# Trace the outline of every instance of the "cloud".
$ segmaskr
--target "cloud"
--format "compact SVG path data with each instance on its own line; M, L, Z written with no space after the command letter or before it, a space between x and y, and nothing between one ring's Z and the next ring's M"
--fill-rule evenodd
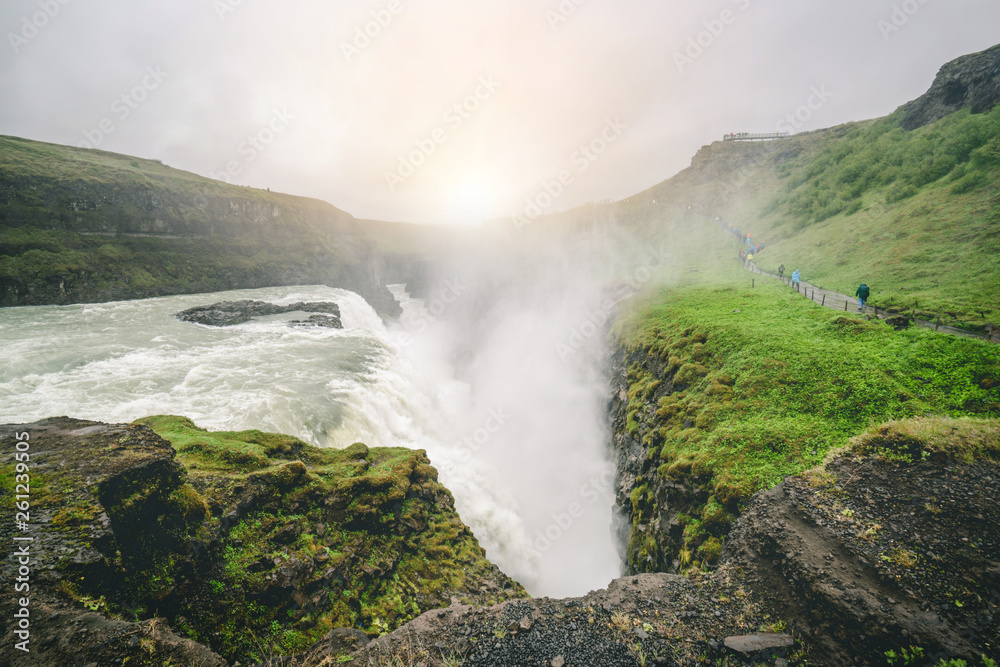
M630 131L560 197L557 208L631 195L684 168L696 149L730 131L772 131L775 121L800 106L815 85L837 92L802 128L813 129L887 113L926 90L938 67L951 58L993 45L1000 7L972 0L927 3L888 41L877 24L893 11L893 1L847 0L839 4L749 0L673 3L651 0L617 3L606 0L422 0L365 0L337 3L297 0L279 5L261 0L181 0L169 4L142 0L15 0L0 7L4 46L0 47L0 133L76 145L105 118L115 119L112 104L134 88L149 68L161 68L170 75L103 140L100 148L164 160L167 164L206 175L221 172L243 142L262 131L278 109L296 117L233 181L321 198L362 218L458 222L518 212L544 180L552 179L582 142L589 141L609 117L628 123ZM447 111L468 96L482 77L495 77L503 86L460 124L402 187L389 190L384 175L421 140L446 123ZM707 46L680 72L674 55L699 38Z

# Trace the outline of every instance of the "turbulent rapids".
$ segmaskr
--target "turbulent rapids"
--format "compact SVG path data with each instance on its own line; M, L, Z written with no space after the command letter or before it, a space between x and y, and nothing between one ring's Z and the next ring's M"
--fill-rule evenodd
M455 497L460 516L470 526L492 560L536 595L580 594L603 586L620 571L609 527L612 501L611 468L602 453L606 436L600 424L581 425L580 420L597 419L603 395L583 388L563 398L550 383L570 383L580 364L599 363L581 355L570 364L544 350L557 361L532 382L549 399L542 405L532 392L511 392L510 377L498 378L485 371L459 380L434 339L443 329L427 325L435 319L399 285L391 289L404 310L399 324L385 325L368 303L352 292L319 286L259 289L99 304L13 308L0 311L0 421L22 423L57 415L122 423L155 413L189 416L201 427L219 430L257 429L291 434L318 446L342 448L360 440L371 446L401 446L424 449ZM236 299L255 299L281 304L303 301L334 301L340 305L344 329L289 327L296 313L264 317L232 327L216 328L181 322L173 314L195 306ZM566 423L566 414L595 412L597 416ZM487 341L481 367L497 363ZM517 369L531 383L532 368Z

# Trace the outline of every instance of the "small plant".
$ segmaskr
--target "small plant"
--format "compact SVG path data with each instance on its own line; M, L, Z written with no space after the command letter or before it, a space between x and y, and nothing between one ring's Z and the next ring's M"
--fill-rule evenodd
M882 554L881 559L887 562L891 562L906 568L912 568L916 566L918 562L918 557L914 552L902 547L896 547L890 551Z
M899 653L893 650L889 650L884 653L887 660L887 664L891 666L900 665L907 666L915 663L924 656L924 651L922 647L915 647L911 646L908 648L902 648Z
M380 636L388 633L390 629L387 623L383 619L376 617L371 623L371 629L375 630Z
M106 613L108 609L106 600L103 594L100 598L96 598L86 595L79 598L79 600L89 611L102 612Z
M611 627L623 632L628 631L633 626L629 617L625 612L617 611L612 614L611 621Z
M881 528L881 525L877 523L871 523L866 526L865 529L858 533L859 538L870 543L874 542L875 539L878 532Z
M780 633L784 632L787 628L787 624L782 620L778 620L770 624L761 626L760 629L761 632L776 633Z

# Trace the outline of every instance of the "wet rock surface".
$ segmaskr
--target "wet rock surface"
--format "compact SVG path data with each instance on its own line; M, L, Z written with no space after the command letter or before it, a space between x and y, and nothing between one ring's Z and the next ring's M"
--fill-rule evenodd
M984 113L992 109L1000 100L1000 47L994 47L985 51L960 57L944 65L938 73L931 87L923 96L901 107L907 113L901 124L904 129L911 130L922 127L961 109L970 108L973 113Z
M580 598L558 600L546 598L511 601L484 609L460 605L427 612L402 628L371 643L353 654L353 664L372 665L398 660L403 664L452 665L511 667L518 666L590 666L689 665L706 664L703 660L728 660L730 665L773 664L773 657L794 656L799 648L788 634L780 646L743 653L726 647L726 637L747 633L774 620L773 612L740 585L740 578L731 571L722 571L699 582L671 574L643 574L614 580L607 589L592 592ZM771 663L760 662L765 653ZM305 659L304 664L319 664Z
M449 507L450 494L436 483L421 453L400 451L387 460L360 443L330 456L286 436L241 432L242 442L257 441L270 458L261 463L246 451L240 465L264 468L236 475L209 464L217 455L209 436L181 418L150 418L158 428L188 428L195 439L174 448L144 425L113 425L61 418L0 429L4 442L23 430L32 433L33 505L32 655L15 654L13 630L4 629L0 664L37 665L133 664L315 666L349 660L354 665L679 665L884 665L886 651L922 647L927 665L957 657L977 666L980 655L995 656L1000 638L1000 465L991 462L961 463L932 456L907 463L851 454L754 496L732 528L718 570L689 577L661 573L626 576L580 598L524 599L524 592L493 568L492 579L452 547L466 537L439 529L410 559L406 551L444 517L431 508ZM239 625L264 626L274 618L300 633L300 649L272 645L265 661L240 642ZM391 626L370 612L385 593L424 612L374 641ZM444 559L453 559L471 578L430 589ZM333 623L318 643L302 643L318 617ZM401 589L390 588L416 562L432 566ZM392 510L393 497L431 504L420 512ZM17 562L8 556L0 567L5 578L13 578ZM12 524L0 525L0 539L12 541ZM3 598L0 613L13 614L15 600ZM321 476L335 474L335 487L317 484ZM9 448L0 459L6 473L12 458ZM305 544L328 544L337 549L302 549ZM365 633L347 619L365 618ZM262 610L266 617L246 616L248 609ZM344 597L363 589L356 603Z
M298 302L286 305L280 305L254 300L221 301L210 305L196 307L177 313L176 317L184 321L211 326L230 326L246 322L258 317L294 312L320 313L324 315L312 315L306 321L294 320L289 324L304 326L319 326L331 328L342 328L339 305L332 302Z
M31 655L17 651L13 625L5 623L0 650L0 665L118 665L126 657L131 665L246 665L264 655L288 654L308 647L335 628L364 626L372 634L392 629L423 611L448 604L452 597L474 605L525 596L523 589L493 566L454 510L453 500L422 451L370 448L358 442L345 450L321 450L290 437L253 431L220 434L199 429L185 418L149 418L142 424L104 424L61 417L31 424L0 426L0 471L13 479L15 434L30 434L31 522L18 536L31 536ZM0 563L3 580L14 581L20 563L10 549ZM0 613L11 619L19 605L14 597L0 598ZM365 633L356 630L341 638L341 647L355 648ZM0 523L0 539L13 545L14 521ZM154 426L176 438L176 448L153 430ZM13 497L5 492L3 506L13 517Z
M763 592L787 611L787 620L810 648L810 664L885 664L885 651L920 646L931 665L941 658L963 658L976 665L980 655L996 656L1000 647L1000 510L995 502L1000 492L1000 466L994 463L963 464L929 460L909 464L854 457L837 459L822 470L786 479L780 486L755 496L727 539L724 559L747 573L749 588Z
M182 517L171 518L177 493L184 489L185 474L169 444L144 427L104 424L60 417L20 426L0 425L0 442L11 443L17 433L29 433L31 474L30 507L27 529L17 531L16 537L29 537L30 558L29 653L17 650L13 624L5 623L0 652L0 665L81 667L87 664L110 665L162 665L167 660L186 665L225 665L225 661L206 647L176 634L161 617L138 621L107 617L105 598L91 594L96 587L115 592L123 563L151 558L185 540L188 527ZM0 574L5 582L15 580L19 564L11 548L0 563ZM0 522L0 538L6 544L14 544L13 521ZM0 611L6 619L14 617L15 597L0 597ZM3 450L4 471L14 458L13 447ZM64 592L70 592L78 598L74 604ZM4 508L10 507L10 495L4 498Z

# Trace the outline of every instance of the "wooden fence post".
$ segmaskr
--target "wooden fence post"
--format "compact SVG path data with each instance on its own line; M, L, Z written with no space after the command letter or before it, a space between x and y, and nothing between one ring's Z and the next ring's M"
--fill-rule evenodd
M845 300L844 308L844 312L847 312L848 306L849 301Z
M935 331L938 331L940 327L941 319L939 314L937 317L937 319L935 329Z
M752 279L752 288L756 287L755 286L755 279Z
M827 295L823 294L823 297L821 306L825 306L825 300L826 296Z

